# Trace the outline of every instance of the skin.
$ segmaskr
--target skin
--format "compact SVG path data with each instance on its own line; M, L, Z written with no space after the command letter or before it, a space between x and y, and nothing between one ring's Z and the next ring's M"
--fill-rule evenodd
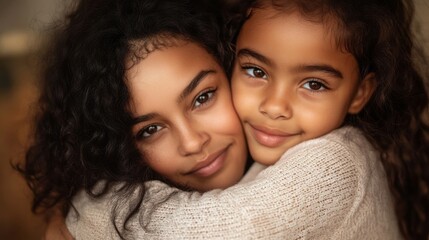
M194 43L178 40L174 45L151 53L144 59L140 61L127 72L127 83L132 99L130 106L136 121L133 130L139 150L145 154L147 164L153 169L173 184L183 188L196 190L201 192L219 188L226 188L238 182L244 173L247 156L247 148L240 121L232 103L230 86L223 69L207 51ZM44 239L73 239L66 226L64 217L58 211L49 219L45 234ZM185 89L189 89L184 95Z
M189 189L200 191L205 191L217 188L225 188L237 183L244 173L247 152L244 136L241 125L232 103L230 92L229 83L221 67L205 49L194 43L177 40L173 45L150 53L147 57L141 60L127 72L127 82L132 100L130 106L137 123L133 126L133 133L136 138L138 148L145 154L147 164L155 171L166 178L173 184Z
M361 80L356 59L349 53L342 51L334 45L335 40L324 24L307 21L297 13L280 13L272 8L268 7L261 9L253 9L250 18L245 23L238 37L237 44L237 57L233 72L232 83L233 100L243 125L250 152L254 160L265 165L270 165L275 163L286 150L304 141L319 137L341 126L347 114L356 114L362 109L369 99L375 87L374 74L368 74Z
M42 236L42 240L58 240L62 239L67 240L73 240L73 238L66 226L64 217L59 209L60 208L53 208L52 213L51 211L50 216L48 219L44 236Z
M285 151L301 142L321 136L341 126L347 114L356 114L364 107L375 89L374 75L370 73L361 79L359 75L357 62L353 56L338 49L333 38L323 25L307 21L295 13L281 14L270 8L253 10L250 19L246 21L237 39L237 55L232 78L232 91L235 108L241 119L248 142L248 146L254 160L265 165L274 164ZM152 56L154 60L167 52L180 51L177 46L153 53L138 66L130 71L130 89L134 89L134 107L138 117L154 111L158 115L153 122L139 123L134 128L135 134L151 124L158 125L153 141L163 141L159 149L146 140L139 140L140 149L148 154L153 160L148 162L155 170L180 184L186 183L189 187L198 177L190 177L183 174L194 167L199 158L189 158L190 163L183 164L184 168L176 167L176 163L164 164L168 154L186 156L193 148L179 143L193 143L189 140L198 139L196 146L202 146L208 137L196 133L221 123L221 119L206 118L205 124L199 125L193 130L187 124L178 124L185 119L196 119L198 110L194 109L196 97L206 87L197 88L187 104L177 102L178 89L170 89L171 93L167 94L155 93L162 89L159 84L173 77L175 86L184 86L202 70L211 68L201 67L189 76L179 71L165 78L158 74L179 69L191 68L192 66L210 62L202 59L212 59L202 50L202 56L196 55L199 47L193 44L188 44L189 50L182 54L188 56L180 61L175 61L171 66L164 61L174 58L174 54L159 61L146 61ZM174 108L160 112L158 105L167 102ZM144 69L152 71L153 78L141 73ZM217 116L223 118L227 112L224 108ZM138 94L149 88L153 90L144 94ZM215 69L221 72L220 67L214 62ZM180 131L179 125L184 127L187 131ZM242 174L235 174L237 182ZM153 103L144 108L143 105L149 102ZM165 155L163 159L156 151ZM164 153L169 146L171 151ZM229 103L225 109L232 108ZM188 135L188 131L194 132ZM224 146L224 142L219 145Z

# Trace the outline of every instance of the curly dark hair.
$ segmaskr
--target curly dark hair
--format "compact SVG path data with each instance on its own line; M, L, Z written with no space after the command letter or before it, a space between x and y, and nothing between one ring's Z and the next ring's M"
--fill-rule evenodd
M145 164L144 155L138 151L131 130L133 120L128 109L130 98L126 84L125 74L127 70L126 59L140 60L144 49L135 47L135 42L150 41L155 48L161 48L171 38L179 38L199 44L212 55L226 69L231 64L232 54L225 45L226 41L218 4L214 1L188 0L81 0L60 24L56 26L51 44L43 60L44 66L38 108L31 145L26 153L26 163L15 166L24 176L34 195L32 209L34 213L44 212L61 204L64 215L70 209L73 195L82 190L95 197L101 197L109 191L113 183L120 182L125 183L119 192L125 196L146 181L153 179L162 179ZM94 187L101 179L105 183L101 191L94 191ZM130 214L134 214L139 206L135 205ZM140 197L144 195L144 188L141 188Z
M400 230L406 239L429 239L429 139L428 112L429 104L427 88L429 77L427 71L428 67L422 47L417 45L412 27L414 14L414 6L412 0L298 0L255 0L251 1L242 1L235 5L230 6L230 25L233 29L236 37L242 24L249 18L249 9L270 6L282 12L287 13L297 11L309 20L326 24L333 32L336 37L336 43L339 48L354 55L359 65L361 78L370 73L374 73L377 84L376 90L368 103L359 114L347 116L344 124L359 128L372 143L380 153L380 158L386 172L390 189L394 199L396 213Z

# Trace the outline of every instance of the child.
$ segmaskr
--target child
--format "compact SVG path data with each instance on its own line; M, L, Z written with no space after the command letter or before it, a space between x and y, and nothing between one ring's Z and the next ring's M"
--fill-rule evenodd
M223 238L238 239L427 239L429 226L429 185L428 125L425 121L428 107L428 96L422 75L418 73L411 30L412 1L355 0L330 1L324 0L304 1L296 0L272 1L262 0L253 2L237 38L236 50L237 56L232 79L233 100L243 124L252 156L258 162L270 165L252 181L234 186L225 190L215 190L203 194L184 192L155 181L146 183L146 192L136 223L131 225L132 238L191 239ZM143 229L138 220L145 221ZM152 199L164 199L153 203Z
M228 80L223 70L232 58L221 51L226 41L218 23L221 19L202 11L210 4L199 1L165 1L82 0L60 30L50 52L44 76L40 101L41 109L36 124L34 141L28 151L25 164L21 170L34 193L33 210L48 211L60 204L64 207L63 214L67 213L77 192L81 190L98 200L110 192L114 192L119 203L122 195L137 194L141 199L145 189L136 187L149 180L160 179L180 188L201 191L230 186L238 182L244 173L247 155L247 148L239 119L233 107ZM139 205L137 201L128 206L124 217L120 221L130 219ZM118 209L102 213L109 216L108 223L114 222L116 212L125 213L119 204ZM112 228L123 228L114 223ZM180 13L181 19L175 18ZM112 236L118 236L115 231Z

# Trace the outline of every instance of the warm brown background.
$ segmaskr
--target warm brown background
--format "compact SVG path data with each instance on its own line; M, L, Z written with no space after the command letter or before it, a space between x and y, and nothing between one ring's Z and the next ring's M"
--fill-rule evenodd
M30 210L30 201L31 195L24 182L17 173L11 169L10 162L22 160L28 133L30 129L29 121L32 108L37 95L35 84L37 80L37 68L35 61L37 54L38 43L43 39L44 30L52 20L59 16L69 0L0 0L0 239L10 239L23 240L40 239L43 231L44 225L41 219L33 215ZM417 18L416 29L423 33L421 41L429 52L429 0L415 0L417 5Z

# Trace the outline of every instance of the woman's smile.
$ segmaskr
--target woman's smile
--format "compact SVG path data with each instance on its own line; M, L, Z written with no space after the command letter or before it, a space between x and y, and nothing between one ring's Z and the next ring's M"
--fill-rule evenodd
M198 162L196 166L189 172L186 174L192 174L201 177L208 177L217 173L224 165L225 158L228 150L229 146L221 150L211 154L206 157L202 160Z
M158 51L151 52L147 57L137 63L128 72L129 79L128 83L132 98L132 110L136 119L133 130L139 150L146 154L146 163L156 172L175 184L199 191L205 191L217 188L225 188L237 182L243 174L247 157L246 144L240 122L232 103L228 79L217 62L205 49L194 43L188 43L178 38L173 45Z

